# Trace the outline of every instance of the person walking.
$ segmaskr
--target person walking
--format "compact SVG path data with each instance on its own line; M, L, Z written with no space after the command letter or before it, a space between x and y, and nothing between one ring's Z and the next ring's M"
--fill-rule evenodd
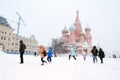
M99 57L101 61L102 64L103 62L103 58L105 57L104 50L103 52L102 48L100 48L99 53Z
M50 47L48 52L47 55L48 55L47 59L49 63L52 61L51 57L52 59L53 50L52 52L52 47Z
M46 55L46 51L43 45L40 45L38 53L40 54L42 64L40 65L45 65L43 64L48 62L44 60L44 59Z
M84 61L86 61L86 58L87 54L84 50L82 54Z
M93 46L92 50L91 51L93 55L93 63L97 62L97 58L98 48L97 50L96 46Z
M24 62L23 57L24 51L25 53L26 45L22 42L24 41L20 40L20 45L19 49L20 55L20 64L23 64Z
M71 50L70 54L71 53L69 56L69 61L71 57L71 55L74 59L75 61L76 59L75 54L76 56L75 50L73 46L71 46L70 52Z

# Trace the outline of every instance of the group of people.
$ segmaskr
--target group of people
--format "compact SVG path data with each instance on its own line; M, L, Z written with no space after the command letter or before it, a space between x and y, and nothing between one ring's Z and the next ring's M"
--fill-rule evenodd
M101 61L101 63L103 63L103 59L105 56L104 52L101 47L99 50L98 50L96 46L93 46L92 50L91 51L92 55L93 53L93 63L97 62L97 57L98 55Z
M40 44L38 52L41 58L41 60L42 64L40 65L45 65L43 64L48 62L43 59L47 56L47 59L49 63L53 60L51 59L52 55L52 47L50 47L48 52L46 52L45 48L42 44L41 46ZM25 53L26 45L22 42L24 41L20 40L20 45L19 49L20 55L20 64L23 64L24 62L23 57L24 51ZM36 54L36 53L35 52L35 54Z
M93 63L96 63L97 61L97 55L100 59L101 63L103 63L103 59L105 56L104 52L101 47L99 50L98 50L96 46L93 46L92 50L91 51L91 52L93 56ZM69 61L71 57L71 55L74 59L75 61L76 59L76 57L74 56L76 56L74 47L72 45L71 47L70 51L71 49L71 54L69 56ZM83 51L83 54L82 54L85 62L86 58L86 55Z
M45 47L42 45L40 45L38 52L40 55L42 64L40 65L45 65L43 64L48 62L44 60L44 59L47 54L47 59L49 63L53 60L51 59L52 55L52 52L53 54L52 49L50 46L48 53L47 51L46 53Z
M105 56L104 52L101 47L99 50L98 50L96 46L93 46L92 50L91 51L91 52L93 56L93 63L97 62L97 55L100 59L101 63L103 63L103 59ZM71 49L71 54L69 56L69 61L71 57L71 55L74 59L75 61L76 59L76 57L74 56L76 56L74 47L72 45L71 47L70 51ZM84 51L83 54L82 54L85 62L86 59L86 55Z
M43 64L47 63L48 60L49 64L52 60L51 57L52 59L52 54L53 52L52 47L49 47L49 49L47 53L46 50L44 46L42 45L40 45L39 48L38 52L40 55L42 64L40 65L45 65ZM98 55L101 61L101 63L103 63L103 59L105 56L104 52L101 47L99 50L98 50L96 46L93 46L92 50L91 51L91 52L93 56L93 63L97 62L97 57ZM23 55L25 51L26 47L22 40L20 40L20 49L19 47L20 55L20 62L21 60L20 64L23 64L24 63L23 59ZM72 56L76 61L76 54L75 49L73 45L71 45L69 59L69 61ZM47 55L47 61L45 61L44 59ZM84 56L84 61L86 58L85 57L87 56Z

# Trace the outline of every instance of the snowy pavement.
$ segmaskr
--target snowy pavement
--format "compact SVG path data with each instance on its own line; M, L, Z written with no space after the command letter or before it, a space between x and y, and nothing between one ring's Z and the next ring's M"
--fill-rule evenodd
M71 60L69 62L68 57L61 57L51 58L53 59L52 63L48 63L43 66L41 66L41 63L40 58L38 55L37 57L30 55L24 55L24 64L19 64L20 60L19 55L10 54L6 54L2 53L1 55L0 53L0 80L120 80L120 59L105 58L103 64L100 63L99 58L98 59L98 63L92 63L92 57L87 57L87 59L88 60L84 61L82 56L78 56L76 62L71 56Z

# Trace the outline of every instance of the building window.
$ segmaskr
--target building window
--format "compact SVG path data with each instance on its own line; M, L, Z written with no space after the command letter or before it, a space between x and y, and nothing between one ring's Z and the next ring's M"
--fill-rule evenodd
M8 38L8 41L10 41L10 38Z
M12 43L12 46L14 46L14 43Z
M4 37L4 40L6 40L6 37Z
M13 52L13 49L10 50Z
M3 36L2 35L1 40L3 40Z
M79 43L79 39L77 39L76 42Z
M15 43L15 46L18 46L18 43Z

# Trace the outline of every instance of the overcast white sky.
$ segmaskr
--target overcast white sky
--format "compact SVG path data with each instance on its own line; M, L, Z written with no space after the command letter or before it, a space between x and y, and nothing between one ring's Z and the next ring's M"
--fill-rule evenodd
M83 33L84 31L84 30L87 25L88 24L91 29L91 34L93 39L93 44L98 44L107 50L119 50L120 52L120 42L119 44L120 38L119 32L120 28L120 0L0 0L0 15L8 19L9 22L14 29L17 29L17 25L16 22L18 21L18 17L16 13L17 11L21 15L27 25L27 27L26 27L22 25L20 27L20 35L29 37L31 34L35 35L35 36L39 43L40 44L48 45L51 41L52 38L60 37L61 35L61 31L64 27L65 26L68 28L74 23L76 15L76 11L79 10L79 17L82 25ZM18 30L15 30L15 34L17 31Z

